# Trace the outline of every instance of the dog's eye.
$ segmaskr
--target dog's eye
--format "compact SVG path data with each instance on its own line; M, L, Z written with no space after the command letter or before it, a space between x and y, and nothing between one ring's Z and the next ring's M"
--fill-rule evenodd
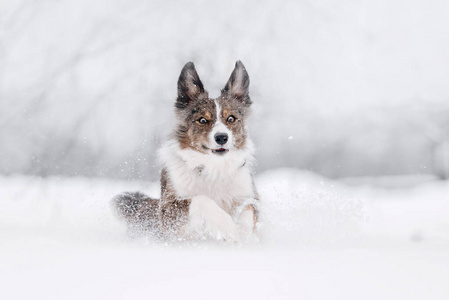
M227 118L227 122L232 123L234 123L236 119L233 115L231 115Z
M202 117L197 121L201 124L206 124L209 122L203 117Z

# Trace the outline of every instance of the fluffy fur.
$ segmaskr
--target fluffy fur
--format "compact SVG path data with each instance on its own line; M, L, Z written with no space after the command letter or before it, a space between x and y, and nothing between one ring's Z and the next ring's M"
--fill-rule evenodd
M256 233L258 217L258 196L253 182L254 146L248 137L245 121L249 113L252 102L249 96L249 76L243 64L238 61L219 98L210 99L192 63L187 63L182 70L178 82L178 95L175 105L177 120L176 130L172 137L158 152L163 167L161 173L161 199L152 199L140 193L125 193L116 197L114 201L120 215L125 218L133 229L142 229L162 238L188 239L195 238L213 238L233 241Z

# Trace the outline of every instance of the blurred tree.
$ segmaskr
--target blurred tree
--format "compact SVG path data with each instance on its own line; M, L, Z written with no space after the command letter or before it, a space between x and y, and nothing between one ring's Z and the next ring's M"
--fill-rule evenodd
M407 125L409 126L409 132L421 135L425 138L428 144L428 154L431 158L430 160L432 164L431 167L432 173L444 180L449 178L449 101L428 102L422 101L418 101L415 104L406 108L402 107L402 115L406 116Z

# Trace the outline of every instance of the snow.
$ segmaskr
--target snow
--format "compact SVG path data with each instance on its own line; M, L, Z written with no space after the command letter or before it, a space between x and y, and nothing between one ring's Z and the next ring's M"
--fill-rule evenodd
M405 188L387 188L365 185L350 185L327 179L313 173L292 169L275 169L259 174L256 179L263 203L263 218L260 243L254 244L225 244L211 241L205 242L167 244L155 242L145 238L135 239L127 238L125 225L116 218L109 204L110 198L122 191L140 190L152 196L158 196L158 183L115 181L104 179L12 176L0 178L0 299L139 299L143 298L232 299L429 299L448 299L447 279L449 272L449 181L427 181Z
M19 1L1 0L0 11L0 299L128 299L151 298L240 299L449 299L449 182L436 179L449 177L449 84L448 0L379 1L214 1L192 0L187 2L102 0ZM159 169L155 153L174 126L173 105L179 73L186 61L194 61L205 87L214 98L226 82L236 61L242 60L251 78L250 92L255 107L248 127L258 149L258 186L263 203L260 243L224 244L213 241L171 244L157 243L147 238L127 238L125 225L117 219L110 206L110 198L124 191L141 191L157 198L160 184L146 181L121 181L116 179L156 179ZM311 170L316 173L285 168L281 166ZM315 173L338 179L330 180Z

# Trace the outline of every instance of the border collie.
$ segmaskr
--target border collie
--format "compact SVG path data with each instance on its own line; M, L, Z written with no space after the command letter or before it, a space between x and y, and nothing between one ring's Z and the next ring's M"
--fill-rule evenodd
M182 69L178 82L178 96L175 103L177 122L176 130L169 141L160 149L159 156L163 167L161 173L161 199L153 199L140 193L124 193L114 198L114 203L120 216L125 218L131 230L139 229L151 232L154 236L165 239L185 240L209 238L230 241L238 241L255 235L258 222L258 197L253 178L254 156L254 147L248 136L246 121L252 102L249 96L249 76L242 62L237 61L234 69L220 96L215 99L210 98L202 83L192 62L188 62Z

